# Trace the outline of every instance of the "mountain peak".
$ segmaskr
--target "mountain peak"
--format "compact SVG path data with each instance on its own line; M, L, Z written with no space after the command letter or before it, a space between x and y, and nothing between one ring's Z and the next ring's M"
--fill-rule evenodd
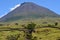
M56 13L52 11L47 8L40 6L32 2L25 2L23 3L18 7L12 11L8 13L8 14L3 17L2 17L0 21L13 21L11 20L15 21L13 20L18 20L21 19L19 20L24 19L29 19L34 18L32 19L37 18L35 19L39 18L52 17L60 17L60 16L56 14Z
M20 6L25 5L34 5L36 3L30 2L25 2L20 4L22 5Z
M21 3L21 5L28 4L36 4L32 2L23 2L25 3Z

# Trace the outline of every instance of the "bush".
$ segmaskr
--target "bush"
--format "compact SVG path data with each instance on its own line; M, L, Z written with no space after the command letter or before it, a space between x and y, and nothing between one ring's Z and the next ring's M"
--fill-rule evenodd
M27 25L27 29L31 29L30 30L35 28L36 24L32 23Z
M18 25L18 23L15 23L15 25Z
M27 28L26 32L27 30L26 35L26 40L32 40L32 32L33 32L36 25L37 24L31 23L29 24L28 24L26 28Z
M43 38L38 38L41 39Z
M54 27L54 25L48 24L47 28L48 27Z
M22 28L26 28L25 24L20 26L24 27Z
M18 40L18 39L20 36L20 34L16 34L18 35L13 35L7 36L7 38L5 39L10 40Z
M58 24L58 22L55 22L55 26L59 25Z

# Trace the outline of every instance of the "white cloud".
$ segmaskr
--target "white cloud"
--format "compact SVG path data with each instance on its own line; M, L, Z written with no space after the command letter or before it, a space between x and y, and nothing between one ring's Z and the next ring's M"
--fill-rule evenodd
M3 14L0 16L0 18L1 18L7 14L9 14L7 12Z
M20 4L17 4L17 5L10 9L11 12L13 10L20 6Z

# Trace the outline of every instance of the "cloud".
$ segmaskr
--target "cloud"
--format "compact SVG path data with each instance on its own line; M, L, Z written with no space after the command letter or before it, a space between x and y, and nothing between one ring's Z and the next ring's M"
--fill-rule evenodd
M15 9L21 5L19 4L16 5L12 8L10 8L10 12L11 11Z
M1 18L7 14L9 14L7 12L5 13L1 15L0 14L0 18Z

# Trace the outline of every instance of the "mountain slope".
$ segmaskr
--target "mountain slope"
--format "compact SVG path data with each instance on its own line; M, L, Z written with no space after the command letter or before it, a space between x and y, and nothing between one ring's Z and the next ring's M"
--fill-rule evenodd
M10 12L6 15L0 19L0 21L4 22L3 21L5 22L8 21L13 21L21 19L27 19L34 18L38 18L51 17L60 17L60 16L55 13L52 11L44 7L43 7L31 2L25 2L21 4L22 5L18 7L14 10Z

